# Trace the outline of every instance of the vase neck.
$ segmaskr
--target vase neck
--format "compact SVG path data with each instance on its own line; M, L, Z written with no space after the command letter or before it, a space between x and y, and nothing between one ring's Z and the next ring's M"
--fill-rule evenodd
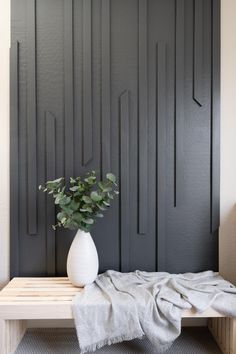
M89 237L92 235L88 232L86 232L82 230L78 229L76 233L76 236L83 237Z

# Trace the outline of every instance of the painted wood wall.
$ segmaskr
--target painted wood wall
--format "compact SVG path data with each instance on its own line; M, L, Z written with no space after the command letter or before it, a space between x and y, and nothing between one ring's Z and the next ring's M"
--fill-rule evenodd
M219 11L220 5L218 0L12 0L11 87L11 275L64 275L67 252L75 233L62 230L54 232L51 227L55 220L55 209L51 199L39 192L37 186L46 180L62 176L75 176L83 174L90 169L97 169L101 177L108 171L114 172L119 178L120 196L104 218L97 223L92 233L100 256L100 272L110 268L125 271L137 269L152 271L163 270L174 272L197 271L218 268L219 186L219 46L220 34Z

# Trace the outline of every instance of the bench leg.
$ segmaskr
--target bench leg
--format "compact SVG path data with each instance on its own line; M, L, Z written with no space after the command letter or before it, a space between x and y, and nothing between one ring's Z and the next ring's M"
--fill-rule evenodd
M26 328L26 321L22 320L6 320L0 319L0 353L3 354L13 354L21 340L24 335Z
M208 327L218 345L224 354L236 354L236 318L225 318L221 317L223 318L213 318L209 319L208 323Z

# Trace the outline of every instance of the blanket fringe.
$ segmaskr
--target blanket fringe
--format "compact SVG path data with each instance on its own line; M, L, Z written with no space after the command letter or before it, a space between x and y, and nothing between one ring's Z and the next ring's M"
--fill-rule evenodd
M84 347L85 348L80 348L81 352L81 354L84 354L89 352L93 352L97 350L106 345L110 345L123 342L124 341L129 341L135 339L141 339L145 336L143 335L137 334L139 335L132 334L134 335L128 335L124 334L113 338L103 340L92 344Z

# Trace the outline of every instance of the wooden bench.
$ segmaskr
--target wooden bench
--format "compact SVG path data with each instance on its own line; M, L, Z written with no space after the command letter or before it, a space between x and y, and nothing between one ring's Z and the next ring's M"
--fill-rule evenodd
M66 277L57 277L55 278L45 277L43 278L14 278L0 293L0 354L10 354L14 353L24 334L26 329L26 320L33 319L73 319L71 307L72 300L75 295L83 289L74 287ZM185 311L182 318L205 317L209 318L209 328L224 354L236 354L236 319L232 318L226 318L210 308L209 310L199 315L193 311Z

